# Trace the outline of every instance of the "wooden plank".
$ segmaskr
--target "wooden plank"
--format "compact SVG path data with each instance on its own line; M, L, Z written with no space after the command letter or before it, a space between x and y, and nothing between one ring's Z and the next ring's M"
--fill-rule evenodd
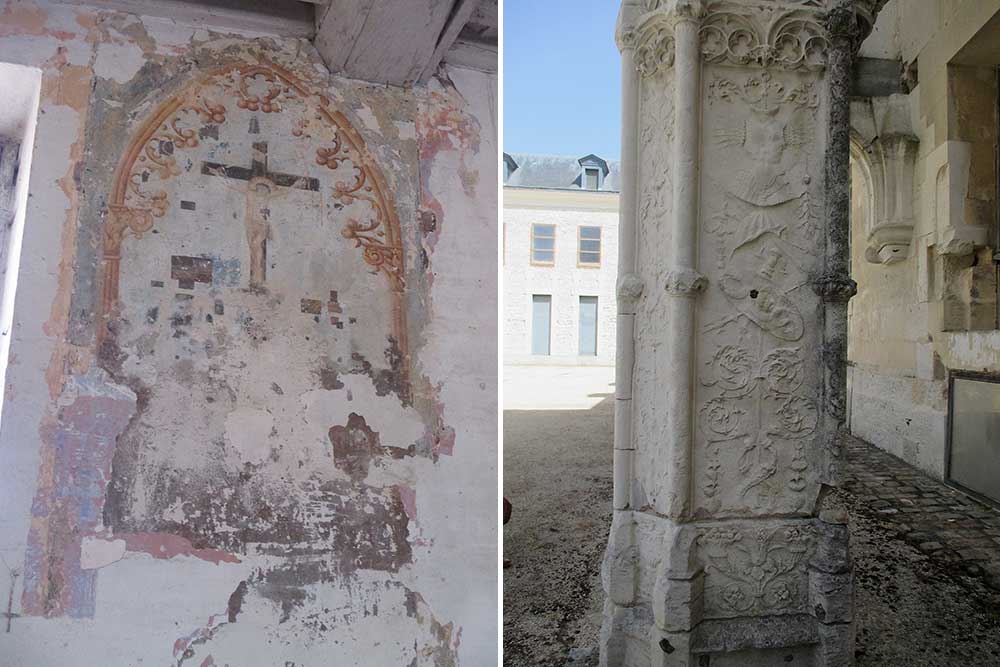
M458 0L332 0L317 28L317 48L330 68L351 77L372 81L397 85L410 85L419 79L431 58Z
M432 54L420 75L420 81L425 82L435 73L445 54L453 45L464 27L480 3L480 0L458 0Z
M463 67L488 72L498 72L498 47L480 42L467 41L463 39L458 39L444 56L443 62L458 67Z
M356 45L373 6L375 0L331 0L326 6L318 9L316 16L316 32L315 45L324 61L332 71L343 72Z

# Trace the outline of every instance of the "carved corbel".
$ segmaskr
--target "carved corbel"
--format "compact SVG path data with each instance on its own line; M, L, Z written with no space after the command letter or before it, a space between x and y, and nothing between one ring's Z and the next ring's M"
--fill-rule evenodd
M914 230L913 201L913 181L918 142L916 138L910 135L895 134L878 138L871 148L874 184L874 221L868 235L865 256L868 262L888 264L901 261L907 257Z
M852 152L862 170L869 189L865 223L866 240L865 259L872 263L890 264L907 259L915 225L913 206L914 192L914 174L919 142L910 127L908 98L905 94L852 102L851 120L855 143Z

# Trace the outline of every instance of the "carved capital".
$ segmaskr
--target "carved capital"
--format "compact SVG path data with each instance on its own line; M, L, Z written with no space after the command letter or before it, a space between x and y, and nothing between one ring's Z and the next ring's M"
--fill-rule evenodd
M832 274L828 273L816 278L812 283L813 289L816 294L821 297L824 302L846 302L857 293L857 283L848 276L839 274Z
M708 13L707 2L704 0L652 0L651 5L657 6L677 20L698 20L704 17Z
M644 283L638 275L634 274L625 274L619 277L617 287L617 296L620 301L629 302L634 302L638 300L644 289Z
M832 40L847 41L851 44L852 51L856 51L866 37L870 34L873 27L878 13L889 0L833 0L832 5L823 17L823 25Z
M682 269L668 272L666 277L665 288L668 293L676 296L693 297L704 290L708 283L707 279L699 273L691 269Z

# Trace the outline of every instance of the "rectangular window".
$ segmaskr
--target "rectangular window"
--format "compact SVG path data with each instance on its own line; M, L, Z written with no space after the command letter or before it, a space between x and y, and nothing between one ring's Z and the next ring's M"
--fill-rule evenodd
M593 168L587 168L585 171L585 188L589 190L595 190L599 189L600 179L600 174L599 169Z
M591 226L582 226L578 228L578 265L582 266L593 267L600 266L601 256L601 227Z
M950 392L950 419L951 425L948 479L965 488L1000 503L1000 379L984 377L964 377L952 373Z
M554 265L555 243L555 225L537 224L532 224L531 249L531 263L538 265Z
M551 304L551 295L532 295L532 355L550 355Z
M579 356L597 356L597 336L598 296L579 296Z

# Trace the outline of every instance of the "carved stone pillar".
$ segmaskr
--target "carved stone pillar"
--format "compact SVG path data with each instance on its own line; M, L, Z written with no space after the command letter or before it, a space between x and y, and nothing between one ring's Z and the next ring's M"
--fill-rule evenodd
M836 482L845 402L846 303L856 288L849 275L849 82L854 50L873 22L876 0L624 0L617 35L623 59L623 131L614 518L602 574L607 597L601 639L601 665L637 667L776 664L791 656L794 664L847 665L853 661L852 578L845 517L822 506L825 486Z

